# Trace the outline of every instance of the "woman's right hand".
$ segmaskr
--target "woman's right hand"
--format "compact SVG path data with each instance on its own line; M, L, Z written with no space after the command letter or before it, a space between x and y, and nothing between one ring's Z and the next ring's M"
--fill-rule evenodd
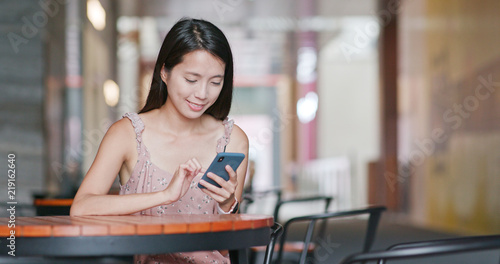
M167 203L171 203L176 201L186 194L195 176L199 174L204 172L200 163L196 158L193 158L180 165L174 174L171 181L163 192L166 196Z

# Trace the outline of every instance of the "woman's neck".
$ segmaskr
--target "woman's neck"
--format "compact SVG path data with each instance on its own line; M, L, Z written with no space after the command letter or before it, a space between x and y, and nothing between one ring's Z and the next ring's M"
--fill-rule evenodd
M172 133L178 135L188 135L193 133L201 127L202 123L203 115L195 119L191 119L184 116L180 113L173 107L167 102L166 104L159 108L157 119L158 121L158 128L162 131Z

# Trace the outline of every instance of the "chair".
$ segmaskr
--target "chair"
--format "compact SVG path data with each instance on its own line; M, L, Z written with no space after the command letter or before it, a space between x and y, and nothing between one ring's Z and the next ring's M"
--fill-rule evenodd
M327 212L330 204L333 199L334 198L330 196L326 196L318 195L320 196L300 197L283 200L280 195L279 197L278 195L278 200L275 206L273 215L275 220L275 221L279 222L279 212L282 206L286 204L290 204L301 203L316 201L325 201L325 205L324 210L325 214Z
M280 263L282 262L286 238L291 224L299 222L309 222L301 249L298 263L302 264L306 262L307 253L310 252L310 247L315 227L318 220L325 220L329 219L346 217L369 214L368 224L363 247L363 252L368 252L372 247L375 237L378 225L382 212L387 209L383 206L373 206L355 210L346 211L323 213L319 214L296 217L289 220L283 225L283 233L281 237L278 249L278 254L275 263Z
M315 202L319 202L324 201L325 204L324 208L324 212L327 212L330 204L334 197L328 196L320 196L297 197L286 199L282 199L282 193L281 189L272 189L266 191L254 192L251 194L244 196L243 200L247 201L247 205L251 204L257 199L261 199L264 197L271 195L276 195L277 199L273 213L274 219L276 223L280 223L279 218L279 213L282 206L286 205L290 205L298 203ZM258 260L259 256L265 252L263 251L268 249L268 248L262 246L258 247L252 247L250 254L250 263L259 263L262 262ZM284 247L284 251L296 253L300 253L304 244L299 242L295 242L293 243L287 243ZM314 244L311 244L308 249L308 253L314 251Z
M272 195L276 196L277 202L281 201L282 190L279 188L273 188L271 189L262 191L258 191L244 192L243 194L242 201L240 207L240 211L244 213L248 213L248 207L255 202L255 201L263 198Z
M280 224L276 222L275 222L272 228L273 232L271 234L270 241L268 245L266 247L264 262L264 264L270 264L272 259L273 254L276 241L278 237L282 234L283 230L283 226Z
M463 237L447 239L415 242L399 244L397 244L390 247L387 250L368 252L353 254L343 259L339 264L363 263L367 261L378 261L379 264L383 264L386 260L403 259L409 259L413 260L428 256L449 255L467 252L492 250L493 249L500 249L500 235L492 235L486 236ZM477 260L473 263L481 263Z

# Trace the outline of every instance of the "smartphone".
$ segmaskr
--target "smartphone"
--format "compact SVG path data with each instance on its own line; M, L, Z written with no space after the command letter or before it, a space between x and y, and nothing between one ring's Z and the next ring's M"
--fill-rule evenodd
M229 175L225 168L226 165L230 165L235 172L245 157L244 153L220 152L216 156L204 174L201 179L202 179L220 188L221 186L213 180L206 175L211 172L221 177L228 182L229 178ZM198 182L198 188L205 188L205 187Z

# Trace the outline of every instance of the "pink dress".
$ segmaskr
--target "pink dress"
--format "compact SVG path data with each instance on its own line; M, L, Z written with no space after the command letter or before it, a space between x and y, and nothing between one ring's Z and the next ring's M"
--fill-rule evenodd
M120 185L120 195L139 193L146 193L164 190L171 180L173 175L161 169L151 162L148 150L142 140L142 133L144 130L144 124L137 113L128 113L123 116L130 119L135 130L137 143L138 159L130 178L125 185ZM205 194L198 188L197 183L200 179L202 175L200 174L194 178L188 191L182 198L171 204L158 206L144 210L134 214L153 215L160 216L166 214L218 214L217 204L212 198ZM155 263L229 263L229 256L224 256L218 251L200 251L196 252L179 253L156 255L136 255L134 258L134 263L140 264ZM227 119L223 121L225 128L225 134L218 141L217 147L217 152L223 152L226 146L229 142L234 120Z

